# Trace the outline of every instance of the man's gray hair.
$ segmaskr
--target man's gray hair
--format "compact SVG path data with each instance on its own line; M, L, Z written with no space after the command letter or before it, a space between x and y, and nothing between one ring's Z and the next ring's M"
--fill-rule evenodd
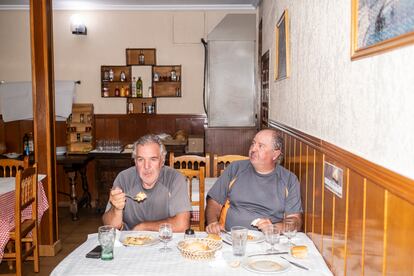
M157 135L152 134L148 134L141 137L134 143L133 148L132 157L134 160L137 156L136 155L136 150L139 144L140 145L142 146L151 143L155 143L159 145L160 147L160 153L162 161L163 164L165 161L166 156L167 152L165 146L162 141Z
M277 159L276 161L279 166L282 163L284 154L284 140L282 135L279 131L272 129L267 129L271 131L272 131L272 139L273 149L276 150L280 150L280 154Z

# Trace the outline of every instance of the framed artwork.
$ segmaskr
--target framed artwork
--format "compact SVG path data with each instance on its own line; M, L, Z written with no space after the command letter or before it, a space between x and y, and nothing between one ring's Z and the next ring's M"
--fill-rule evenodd
M402 46L414 42L414 0L352 0L352 32L351 55L351 59L355 59L376 54Z
M276 34L275 61L274 80L280 80L289 77L290 72L289 71L289 62L290 58L289 47L289 25L288 10L284 10L283 14L281 16L276 25Z

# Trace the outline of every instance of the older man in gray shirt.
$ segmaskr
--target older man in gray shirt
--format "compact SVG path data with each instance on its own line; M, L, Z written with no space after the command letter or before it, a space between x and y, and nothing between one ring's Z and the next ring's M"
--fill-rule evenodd
M158 137L152 134L141 137L138 141L134 143L133 153L133 157L135 161L135 166L121 172L116 178L109 196L109 200L106 212L103 216L103 222L119 229L132 230L139 230L158 231L160 224L166 222L171 223L174 232L183 232L189 227L191 206L189 198L187 185L184 176L172 168L164 166L166 151L164 146ZM127 194L133 197L139 195L146 199L136 201L124 195Z
M230 230L232 226L243 226L252 229L256 227L261 230L271 224L277 224L281 227L282 222L287 218L295 219L298 231L301 227L302 221L302 210L300 194L300 186L297 177L292 173L279 165L282 158L283 139L275 130L267 129L257 133L252 142L249 152L249 160L237 161L229 165L208 193L206 213L207 224L206 231L210 233L217 233L225 229ZM224 209L227 200L230 203L226 213ZM227 214L223 218L223 213Z

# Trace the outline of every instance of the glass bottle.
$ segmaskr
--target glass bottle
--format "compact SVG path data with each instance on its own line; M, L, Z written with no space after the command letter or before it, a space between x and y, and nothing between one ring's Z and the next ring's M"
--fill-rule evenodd
M130 90L128 86L125 88L125 95L126 97L130 97Z
M177 81L177 75L175 69L175 68L174 66L170 73L170 77L171 81Z
M148 88L148 96L147 94L148 98L152 98L152 88L150 85Z
M142 103L142 113L145 114L146 112L146 103Z
M194 230L190 228L185 230L184 239L189 239L197 237L195 235L195 234Z
M120 95L120 91L118 87L119 86L116 86L115 91L115 97L119 97Z
M32 154L34 153L34 139L33 134L34 133L30 132L28 134L28 139L29 153Z
M132 83L131 87L132 85L132 97L137 97L136 85L137 83L136 84L136 79L137 78L133 77Z
M111 68L109 71L109 81L113 81L114 79L114 72Z
M143 96L143 89L142 91L143 87L142 89L143 85L142 82L141 77L138 77L137 83L136 86L137 93L137 97L142 98Z
M131 102L129 103L128 104L128 113L131 114L133 113L133 108L134 110L133 103Z
M123 97L125 97L125 90L124 86L121 86L120 92L120 96Z
M122 82L126 81L126 75L124 71L121 71L120 76L120 81Z
M23 154L26 156L28 156L30 152L29 151L29 138L27 132L25 135L24 133L23 140Z
M141 65L145 64L145 57L142 49L140 52L140 54L138 58L139 64Z

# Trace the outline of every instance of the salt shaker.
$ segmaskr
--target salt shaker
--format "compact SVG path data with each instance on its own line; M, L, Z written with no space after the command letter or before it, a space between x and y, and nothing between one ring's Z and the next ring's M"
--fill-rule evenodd
M184 239L196 238L195 237L195 233L193 229L189 228L190 229L185 230Z

